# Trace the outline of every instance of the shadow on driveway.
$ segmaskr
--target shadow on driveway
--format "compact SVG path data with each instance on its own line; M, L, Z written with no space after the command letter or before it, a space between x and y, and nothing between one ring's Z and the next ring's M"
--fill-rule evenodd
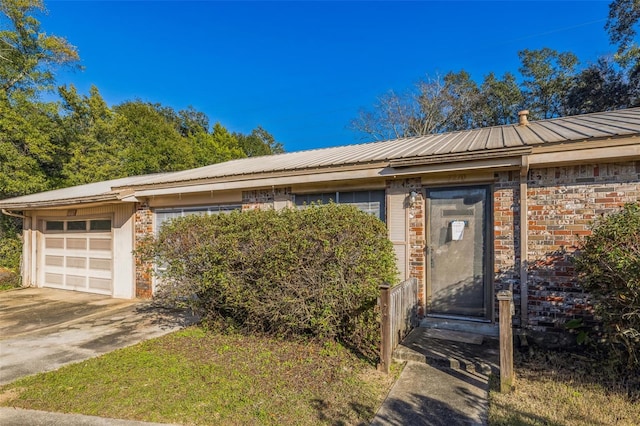
M70 291L41 288L26 288L0 293L0 384L5 384L24 376L54 370L64 365L81 361L93 357L177 330L195 322L194 318L183 312L167 310L153 307L150 301L112 299L106 296Z

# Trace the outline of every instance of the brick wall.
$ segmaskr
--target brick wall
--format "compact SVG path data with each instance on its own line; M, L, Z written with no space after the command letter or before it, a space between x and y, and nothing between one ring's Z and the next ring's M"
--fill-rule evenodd
M589 295L584 292L576 282L574 270L570 259L584 237L590 234L590 225L597 217L617 211L627 202L634 202L640 200L640 162L600 164L534 169L530 170L528 178L528 279L529 289L528 328L540 331L561 328L566 319L583 317L588 321L592 316Z
M514 171L496 173L493 198L494 240L494 286L495 292L511 289L513 293L514 304L518 310L520 304L520 247L519 243L520 229L520 202L519 171ZM494 313L494 320L498 321L498 307L496 302ZM519 325L520 316L518 311L514 319L515 325Z
M528 280L528 322L522 326L537 331L562 330L565 321L572 318L583 318L587 321L592 319L591 297L583 291L576 281L571 259L583 238L591 233L590 226L600 216L617 211L627 202L634 202L640 200L640 162L600 164L547 168L534 168L529 171L527 196L528 240L527 258ZM494 196L494 277L495 291L512 286L514 293L514 303L516 308L515 325L520 325L519 234L519 176L517 172L503 172L495 175Z
M135 291L136 297L143 298L152 298L152 275L153 265L149 262L143 262L139 256L135 256ZM135 215L134 238L134 249L138 249L144 241L144 237L153 234L153 213L146 204L140 203L137 207Z
M291 187L280 188L244 191L242 193L242 211L245 211L257 209L266 209L279 207L282 204L287 206L292 197L291 192Z

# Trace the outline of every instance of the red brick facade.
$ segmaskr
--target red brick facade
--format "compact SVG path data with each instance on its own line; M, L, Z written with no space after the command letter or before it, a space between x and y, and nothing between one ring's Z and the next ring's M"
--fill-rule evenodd
M626 203L640 201L640 161L623 163L596 164L550 168L532 169L528 177L528 286L528 328L541 331L559 327L569 318L584 317L588 319L592 316L589 295L584 292L576 282L573 268L570 258L584 237L591 233L590 226L598 217L618 211Z
M135 295L139 298L151 298L153 290L152 286L153 280L152 275L153 265L149 262L143 262L139 256L135 254L135 274L136 278L135 285ZM146 236L152 235L153 231L153 213L146 204L138 204L135 215L134 240L134 250L138 249L143 242Z

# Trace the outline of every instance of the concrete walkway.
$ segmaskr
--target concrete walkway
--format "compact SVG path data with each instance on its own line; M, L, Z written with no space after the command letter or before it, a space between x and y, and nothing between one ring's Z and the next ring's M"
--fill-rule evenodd
M370 425L378 426L434 426L487 425L489 375L498 373L499 353L497 341L462 332L418 328L411 332L394 353L394 359L406 362L404 369Z
M69 414L55 413L32 410L28 410L6 407L0 407L0 424L4 426L105 426L168 426L165 424L141 422L97 417L74 414Z

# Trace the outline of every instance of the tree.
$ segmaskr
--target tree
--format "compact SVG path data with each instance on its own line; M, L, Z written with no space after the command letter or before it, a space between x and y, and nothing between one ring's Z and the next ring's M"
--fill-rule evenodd
M59 162L60 148L58 142L60 136L56 118L56 104L31 102L20 96L16 96L11 104L8 99L0 97L0 198L13 197L50 189L52 180L59 175Z
M640 59L640 49L634 39L637 32L637 25L640 18L640 2L637 0L614 0L609 6L609 15L605 28L609 34L611 43L618 45L616 58L624 68L630 66L636 67Z
M482 127L511 124L518 120L518 112L522 109L524 97L517 83L514 75L510 73L505 73L501 79L497 79L492 71L485 77L480 89L482 99L480 102L480 119Z
M519 71L525 79L522 84L525 98L525 104L530 111L532 118L545 119L567 115L566 97L572 85L575 69L578 64L578 59L573 53L567 52L560 53L550 48L545 48L538 50L523 50L518 53L522 64Z
M350 124L353 129L377 140L404 137L410 137L442 132L476 128L484 123L483 112L486 107L483 94L477 84L465 70L457 72L449 72L442 78L427 77L417 82L413 89L401 94L391 91L379 98L372 110L361 110L358 117Z
M118 152L119 161L121 165L121 172L126 176L182 170L190 168L196 165L192 147L186 139L178 132L174 123L170 121L158 106L140 101L129 101L114 107L114 111L125 119L119 123L117 131L123 142L123 149Z
M54 35L48 35L40 30L40 23L32 14L44 11L42 0L0 0L0 76L0 96L6 97L15 91L34 91L53 88L54 76L53 72L58 66L77 65L79 58L76 48L65 39Z
M573 114L580 114L618 109L633 106L637 101L637 94L622 71L616 68L612 62L604 58L600 58L596 63L589 66L576 75L566 98L568 113Z
M120 130L125 127L125 118L113 112L106 103L95 86L91 87L89 96L80 96L74 87L59 87L63 110L62 126L65 137L66 155L63 167L64 186L70 186L123 177L127 175L119 154L126 148Z
M276 141L274 137L262 127L258 125L248 136L240 133L233 133L233 136L237 139L239 147L240 147L246 156L250 157L276 154L285 152L282 144Z
M398 94L392 90L379 97L371 110L360 109L358 117L351 122L351 128L374 140L383 140L395 138L408 137L428 133L432 127L429 120L420 116L421 111L417 99L416 93L410 91L403 94Z

